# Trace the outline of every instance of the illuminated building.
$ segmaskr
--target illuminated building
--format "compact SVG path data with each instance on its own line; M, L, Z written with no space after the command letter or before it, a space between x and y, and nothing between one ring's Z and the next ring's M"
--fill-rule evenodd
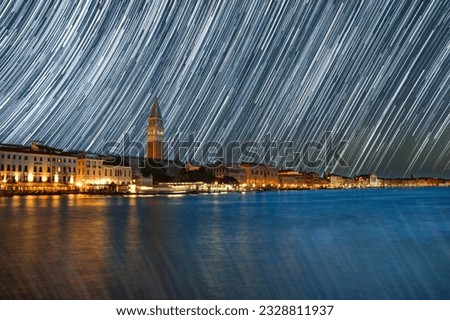
M305 188L307 187L304 173L290 170L282 170L278 172L278 180L279 186L278 184L279 189L298 189Z
M105 158L98 156L81 155L78 160L77 169L77 185L81 187L94 186L101 186L113 184L118 186L122 185L126 185L132 182L132 169L130 166L126 166L109 162Z
M49 190L58 187L65 189L64 185L74 185L76 178L77 157L71 153L63 152L62 150L53 148L39 144L33 141L30 146L26 146L7 144L0 144L0 183L5 184L13 184L15 190Z
M240 186L249 189L272 188L278 188L278 168L262 164L242 162L242 163L225 166L221 165L211 169L214 175L219 178L223 178L225 176L233 177L239 182Z
M278 184L278 168L274 167L263 164L241 163L240 165L244 168L246 175L246 183L249 188L277 188Z
M358 188L359 187L365 188L368 187L380 187L381 183L381 182L375 174L368 174L364 175L360 175L355 177L355 180Z

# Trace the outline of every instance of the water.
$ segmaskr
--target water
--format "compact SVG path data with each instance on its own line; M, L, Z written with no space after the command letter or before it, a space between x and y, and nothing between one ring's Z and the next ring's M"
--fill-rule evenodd
M29 196L0 199L0 298L7 299L285 299L450 299L450 189L442 188L414 189L335 190L271 192L217 195L194 195L177 197L65 196Z

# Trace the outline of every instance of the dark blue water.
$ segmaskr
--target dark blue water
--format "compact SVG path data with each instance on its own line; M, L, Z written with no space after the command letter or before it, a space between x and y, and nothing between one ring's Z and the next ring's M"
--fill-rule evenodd
M55 196L0 198L0 298L7 299L61 299L272 299L450 299L450 188L424 189L332 190L252 193L219 195L195 195L176 198L164 197L131 198L114 196Z

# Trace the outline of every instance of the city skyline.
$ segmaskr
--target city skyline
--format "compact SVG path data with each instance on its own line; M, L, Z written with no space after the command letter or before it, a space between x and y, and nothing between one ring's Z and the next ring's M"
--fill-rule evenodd
M7 3L0 5L0 104L0 142L24 145L35 139L58 148L100 152L107 141L120 141L125 133L134 140L145 142L149 111L157 95L162 110L166 137L193 134L199 142L262 141L268 134L276 142L292 141L296 150L312 141L321 141L326 132L332 132L337 141L346 141L342 154L349 167L316 168L348 176L372 172L385 176L450 176L449 80L450 72L448 25L449 1L390 3L371 1L353 2L337 1L295 2L251 1L247 2L203 2L172 4L163 2L95 3L49 5L35 2Z

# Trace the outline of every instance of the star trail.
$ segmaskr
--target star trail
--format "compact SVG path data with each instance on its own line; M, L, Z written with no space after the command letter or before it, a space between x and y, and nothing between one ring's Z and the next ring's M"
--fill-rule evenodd
M167 139L178 133L194 133L198 141L262 141L267 134L275 141L292 141L297 148L310 141L319 141L326 132L332 132L335 139L348 141L341 153L350 167L335 167L319 169L349 175L373 172L386 176L450 176L450 58L450 2L445 0L415 1L100 1L5 1L0 2L0 142L26 144L35 139L57 148L101 151L105 141L120 140L126 132L136 141L145 142L148 117L154 98L158 97L165 124Z

